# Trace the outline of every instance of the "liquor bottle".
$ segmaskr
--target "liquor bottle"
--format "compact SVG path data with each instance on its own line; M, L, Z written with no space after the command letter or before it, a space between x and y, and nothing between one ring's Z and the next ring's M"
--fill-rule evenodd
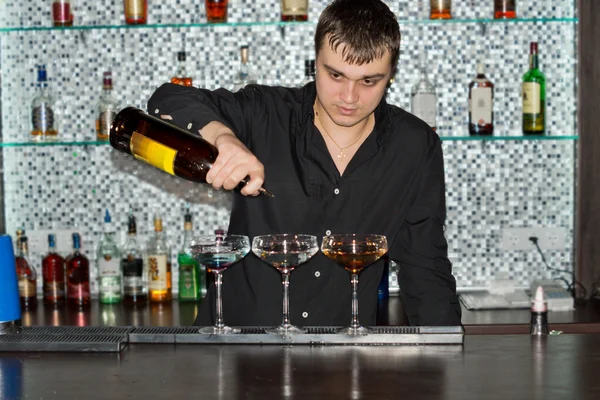
M421 50L419 54L419 58L420 80L412 87L411 94L411 112L416 116L420 118L428 124L432 129L436 130L437 102L437 98L435 88L428 78L427 73L427 62L425 50Z
M212 23L222 23L227 22L228 4L228 0L206 0L205 2L207 18L207 22Z
M488 136L493 135L494 126L493 121L494 116L493 109L494 85L485 75L485 71L484 64L477 64L477 74L473 81L469 84L469 95L468 99L469 117L469 133L472 135L484 135Z
M522 127L524 135L544 135L546 127L546 78L539 68L538 51L538 43L533 41L530 45L530 68L524 75L522 79L522 98L523 108Z
M234 78L234 83L232 91L236 92L242 88L249 84L257 84L257 79L253 71L253 69L249 61L249 45L244 45L240 47L240 66Z
M37 305L36 288L36 279L37 275L35 270L30 262L28 252L28 240L24 233L18 240L18 251L15 260L21 306L22 310L30 310L35 309Z
M494 0L494 19L513 19L517 18L516 7L516 0Z
M65 302L65 261L63 257L56 252L56 234L48 234L48 253L42 260L43 293L44 299L44 303L49 306L56 307L62 306Z
M151 116L136 108L128 107L119 112L115 118L111 127L110 142L112 147L122 152L133 155L134 157L168 173L195 182L206 183L206 174L211 167L218 154L217 149L199 136L195 135L162 120ZM249 178L245 177L238 187L242 187L248 182ZM261 193L273 197L266 189L260 188Z
M103 72L103 90L98 104L96 125L97 139L100 141L108 141L110 130L110 126L117 112L118 107L117 102L112 95L113 84L112 83L112 75L110 71Z
M48 87L47 76L45 65L38 65L38 73L36 93L31 105L32 115L32 128L31 135L37 138L52 138L57 136L58 131L55 125L54 106L54 101L51 95Z
M311 60L307 59L306 61L305 59L305 77L302 82L301 81L300 87L302 87L311 82L315 81L316 74L315 65L315 60Z
M57 27L62 26L73 26L73 16L71 6L71 2L68 0L54 0L52 3L52 12L53 26Z
M281 21L308 21L308 0L281 0Z
M89 261L87 257L81 253L81 236L77 233L72 233L73 245L73 249L71 254L66 258L67 290L67 301L70 306L80 307L80 308L89 306L90 302L90 282Z
M162 218L157 213L154 218L154 235L150 239L147 246L148 260L148 278L149 298L151 303L169 302L172 298L171 263L171 254L170 247L163 231Z
M132 25L147 24L147 9L148 7L147 0L124 0L125 21L127 25Z
M547 301L544 296L544 292L542 286L538 286L535 295L534 299L532 302L531 312L530 329L530 334L537 336L548 335L549 333L547 314Z
M430 19L452 19L451 10L451 0L430 0Z
M189 74L186 67L186 51L179 51L177 54L177 67L175 73L171 79L171 83L178 84L184 86L192 86L192 79Z
M112 227L110 214L107 208L105 212L104 223L104 232L101 238L96 258L99 287L99 302L107 304L117 303L121 301L121 284L120 255L119 250L115 240L115 233Z
M184 216L184 240L182 248L178 254L179 276L179 283L178 287L179 293L179 301L199 301L202 297L202 288L205 284L204 277L201 273L199 263L194 260L190 253L191 244L193 237L192 218L189 208Z
M144 253L142 248L137 239L136 220L132 212L130 213L128 223L128 237L123 247L122 252L121 266L123 277L123 302L127 305L144 305L147 301L147 287L146 277L144 273Z

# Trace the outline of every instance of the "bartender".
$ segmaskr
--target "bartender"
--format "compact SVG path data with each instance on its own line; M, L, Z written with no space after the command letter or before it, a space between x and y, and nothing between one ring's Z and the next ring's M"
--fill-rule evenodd
M217 189L233 190L245 176L251 179L241 191L235 191L228 233L253 236L278 233L305 233L320 237L334 233L370 233L386 235L389 245L389 257L399 264L399 279L403 305L411 325L440 326L461 325L461 313L443 231L446 214L442 147L438 135L424 122L402 109L386 103L384 96L390 80L395 74L399 58L400 32L396 17L381 0L333 0L321 14L315 33L316 81L301 88L291 88L250 85L234 93L224 89L210 90L166 84L157 89L148 102L148 112L201 136L218 148L219 155L207 176L207 182ZM351 314L351 285L347 271L319 253L292 273L290 281L290 319L292 324L302 326L346 326ZM280 323L282 293L280 273L252 254L223 273L223 308L226 324L236 326L272 326ZM359 319L365 325L375 325L378 287L384 268L382 259L361 272L359 291ZM214 288L212 286L196 320L196 325L212 325L214 321ZM264 182L275 197L257 196Z

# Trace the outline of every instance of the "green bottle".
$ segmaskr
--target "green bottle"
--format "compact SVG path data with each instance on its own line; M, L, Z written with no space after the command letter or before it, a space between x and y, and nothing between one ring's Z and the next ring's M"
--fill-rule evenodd
M530 47L530 70L523 76L522 93L522 129L524 135L544 135L546 127L546 78L539 68L538 51L538 42L531 42Z
M115 234L111 224L111 217L107 209L104 220L104 232L99 245L96 259L97 263L99 290L99 299L101 303L111 304L120 302L122 298L121 278L120 257L120 253L115 240Z
M199 264L195 261L189 253L190 246L193 236L192 217L188 209L184 217L184 241L183 246L178 255L179 275L179 301L198 301L203 297L202 292L205 287L205 283L204 274L201 273Z

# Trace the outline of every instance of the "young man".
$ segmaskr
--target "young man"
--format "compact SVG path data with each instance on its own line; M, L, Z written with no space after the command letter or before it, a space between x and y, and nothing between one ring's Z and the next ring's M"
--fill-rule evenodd
M400 34L396 17L381 0L335 0L322 12L315 35L316 82L299 89L251 85L235 93L222 89L211 91L168 84L161 86L149 100L148 111L200 135L218 148L219 155L206 179L213 187L233 190L246 175L251 177L249 184L234 194L229 233L253 236L271 233L308 233L320 237L333 233L373 233L385 235L388 239L389 257L400 264L399 278L403 304L412 325L460 325L461 314L443 232L445 217L445 191L442 150L439 137L422 121L403 110L387 104L383 98L398 61ZM291 276L290 293L290 319L295 326L348 325L351 313L351 285L348 273L319 252L315 257L295 270ZM251 254L224 274L223 296L225 323L231 325L279 325L281 317L282 279L277 271ZM375 325L378 284L384 267L381 259L360 274L359 314L362 325ZM210 294L209 301L203 303L196 324L211 325L215 294ZM257 196L263 183L276 197Z

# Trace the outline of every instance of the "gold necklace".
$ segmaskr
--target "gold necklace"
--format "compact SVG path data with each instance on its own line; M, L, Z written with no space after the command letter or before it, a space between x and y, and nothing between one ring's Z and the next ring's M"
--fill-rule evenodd
M316 105L313 107L318 120L325 133L340 150L339 155L338 153L337 157L340 161L344 161L344 160L347 156L344 152L344 150L352 146L358 142L361 138L364 133L367 129L363 129L363 130L355 141L348 145L343 147L338 144L328 132L324 126L320 118L319 112L316 109Z

